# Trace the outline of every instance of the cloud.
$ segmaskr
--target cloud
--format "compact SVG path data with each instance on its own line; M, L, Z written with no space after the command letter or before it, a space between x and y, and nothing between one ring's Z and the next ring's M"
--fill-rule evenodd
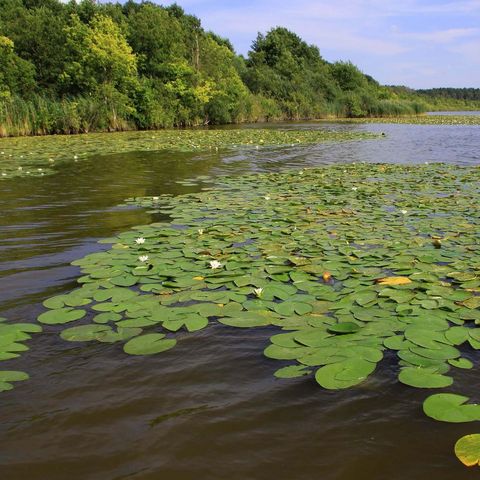
M294 0L193 0L176 0L187 12L197 15L202 21L204 27L231 39L238 52L246 54L258 32L265 32L276 26L283 26L295 32L306 41L318 46L323 57L330 61L351 60L362 70L384 83L404 83L413 87L439 86L443 83L451 85L471 85L472 81L480 79L480 62L478 53L480 49L480 0Z
M357 52L378 56L387 55L394 55L405 52L407 48L401 45L399 41L385 38L372 22L376 15L368 17L362 16L362 8L363 1L355 0L334 4L301 0L293 4L289 1L287 7L280 2L265 0L250 6L218 6L202 17L206 26L226 36L241 37L243 41L239 51L246 54L244 38L248 37L252 41L258 32L265 32L277 26L284 26L296 32L308 42L316 44L320 47L346 53Z
M397 33L398 37L406 39L426 42L438 44L447 44L459 39L468 38L468 37L477 36L480 32L479 28L454 28L450 29L428 32L421 32Z
M465 62L467 65L472 64L480 65L480 59L479 55L480 49L480 39L475 41L463 43L462 44L450 47L449 49L452 53L459 54L465 57Z

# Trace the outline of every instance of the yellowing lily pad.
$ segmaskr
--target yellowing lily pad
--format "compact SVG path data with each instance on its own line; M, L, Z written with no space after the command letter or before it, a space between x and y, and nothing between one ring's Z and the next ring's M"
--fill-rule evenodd
M469 467L474 466L480 465L480 434L471 434L463 437L458 440L455 445L455 454L460 461L465 465Z
M395 286L400 285L407 285L412 283L412 279L411 281L410 278L406 277L398 276L400 277L385 277L377 279L376 282L377 283L381 285Z

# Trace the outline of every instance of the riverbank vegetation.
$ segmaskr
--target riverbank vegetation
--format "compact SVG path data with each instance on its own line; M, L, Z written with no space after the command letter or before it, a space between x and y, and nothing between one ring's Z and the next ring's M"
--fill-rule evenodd
M4 0L0 12L0 136L142 129L288 119L292 120L325 117L350 117L416 114L426 109L426 103L415 98L409 99L380 84L349 62L329 63L323 59L318 48L308 44L286 28L276 28L264 35L259 34L246 58L236 54L229 41L203 29L199 19L186 13L178 6L163 7L147 2L134 2L101 4L90 0L62 3L57 0Z
M326 62L316 46L309 45L293 32L280 27L257 36L246 58L236 54L230 41L204 29L196 16L186 14L178 5L163 7L149 2L97 3L93 0L65 3L55 0L3 0L0 12L0 136L37 135L158 128L265 121L329 118L392 117L418 114L428 110L480 108L480 93L475 89L440 89L416 91L403 87L384 87L349 62Z
M414 90L404 86L391 86L389 87L400 99L409 100L416 99L417 102L426 103L429 111L480 111L480 88L438 88Z

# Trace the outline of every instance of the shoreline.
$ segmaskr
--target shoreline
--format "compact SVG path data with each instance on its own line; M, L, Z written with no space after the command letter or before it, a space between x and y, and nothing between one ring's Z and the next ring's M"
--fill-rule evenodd
M458 118L469 118L469 121L460 124L471 125L480 125L480 110L471 109L473 110L466 110L458 111L458 115L454 115L457 110L443 110L431 111L414 115L400 115L376 117L375 116L361 117L349 117L327 116L316 118L286 119L280 119L256 121L247 121L236 123L231 123L211 125L176 126L161 128L148 128L144 129L136 128L125 128L70 132L40 133L35 133L12 135L1 135L2 127L0 124L0 142L4 139L34 137L74 136L85 135L130 132L180 131L203 131L208 130L239 129L246 125L257 125L261 126L276 125L284 123L293 124L307 122L316 123L363 123L367 124L372 123L394 124L398 123L411 124L445 124L459 125ZM469 112L479 112L477 115ZM445 115L441 114L445 111Z

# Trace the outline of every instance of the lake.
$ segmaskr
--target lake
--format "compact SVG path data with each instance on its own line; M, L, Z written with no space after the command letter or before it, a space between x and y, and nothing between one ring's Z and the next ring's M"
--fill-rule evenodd
M218 324L189 336L166 356L130 357L115 345L66 343L55 334L37 335L29 343L30 350L4 367L29 372L31 379L0 395L0 472L5 480L156 480L231 479L326 480L409 479L464 480L476 478L479 472L464 468L451 452L456 439L475 430L475 424L445 424L431 421L420 410L425 393L398 383L396 376L398 368L392 359L386 358L366 387L330 393L309 380L280 381L271 375L276 366L261 354L271 333L268 327L238 331ZM136 152L98 156L57 166L55 175L38 178L17 178L0 181L0 315L16 321L34 322L46 298L75 289L80 270L69 263L87 254L110 248L96 242L135 226L165 219L161 214L149 214L143 209L118 207L126 197L190 193L213 183L188 184L196 176L218 177L340 163L379 162L407 164L441 162L474 166L480 162L480 126L297 123L272 125L268 128L307 129L385 133L385 138L290 147L248 148L206 153ZM459 371L454 378L458 390L478 401L480 378L470 371ZM250 125L243 128L259 128L265 125Z

